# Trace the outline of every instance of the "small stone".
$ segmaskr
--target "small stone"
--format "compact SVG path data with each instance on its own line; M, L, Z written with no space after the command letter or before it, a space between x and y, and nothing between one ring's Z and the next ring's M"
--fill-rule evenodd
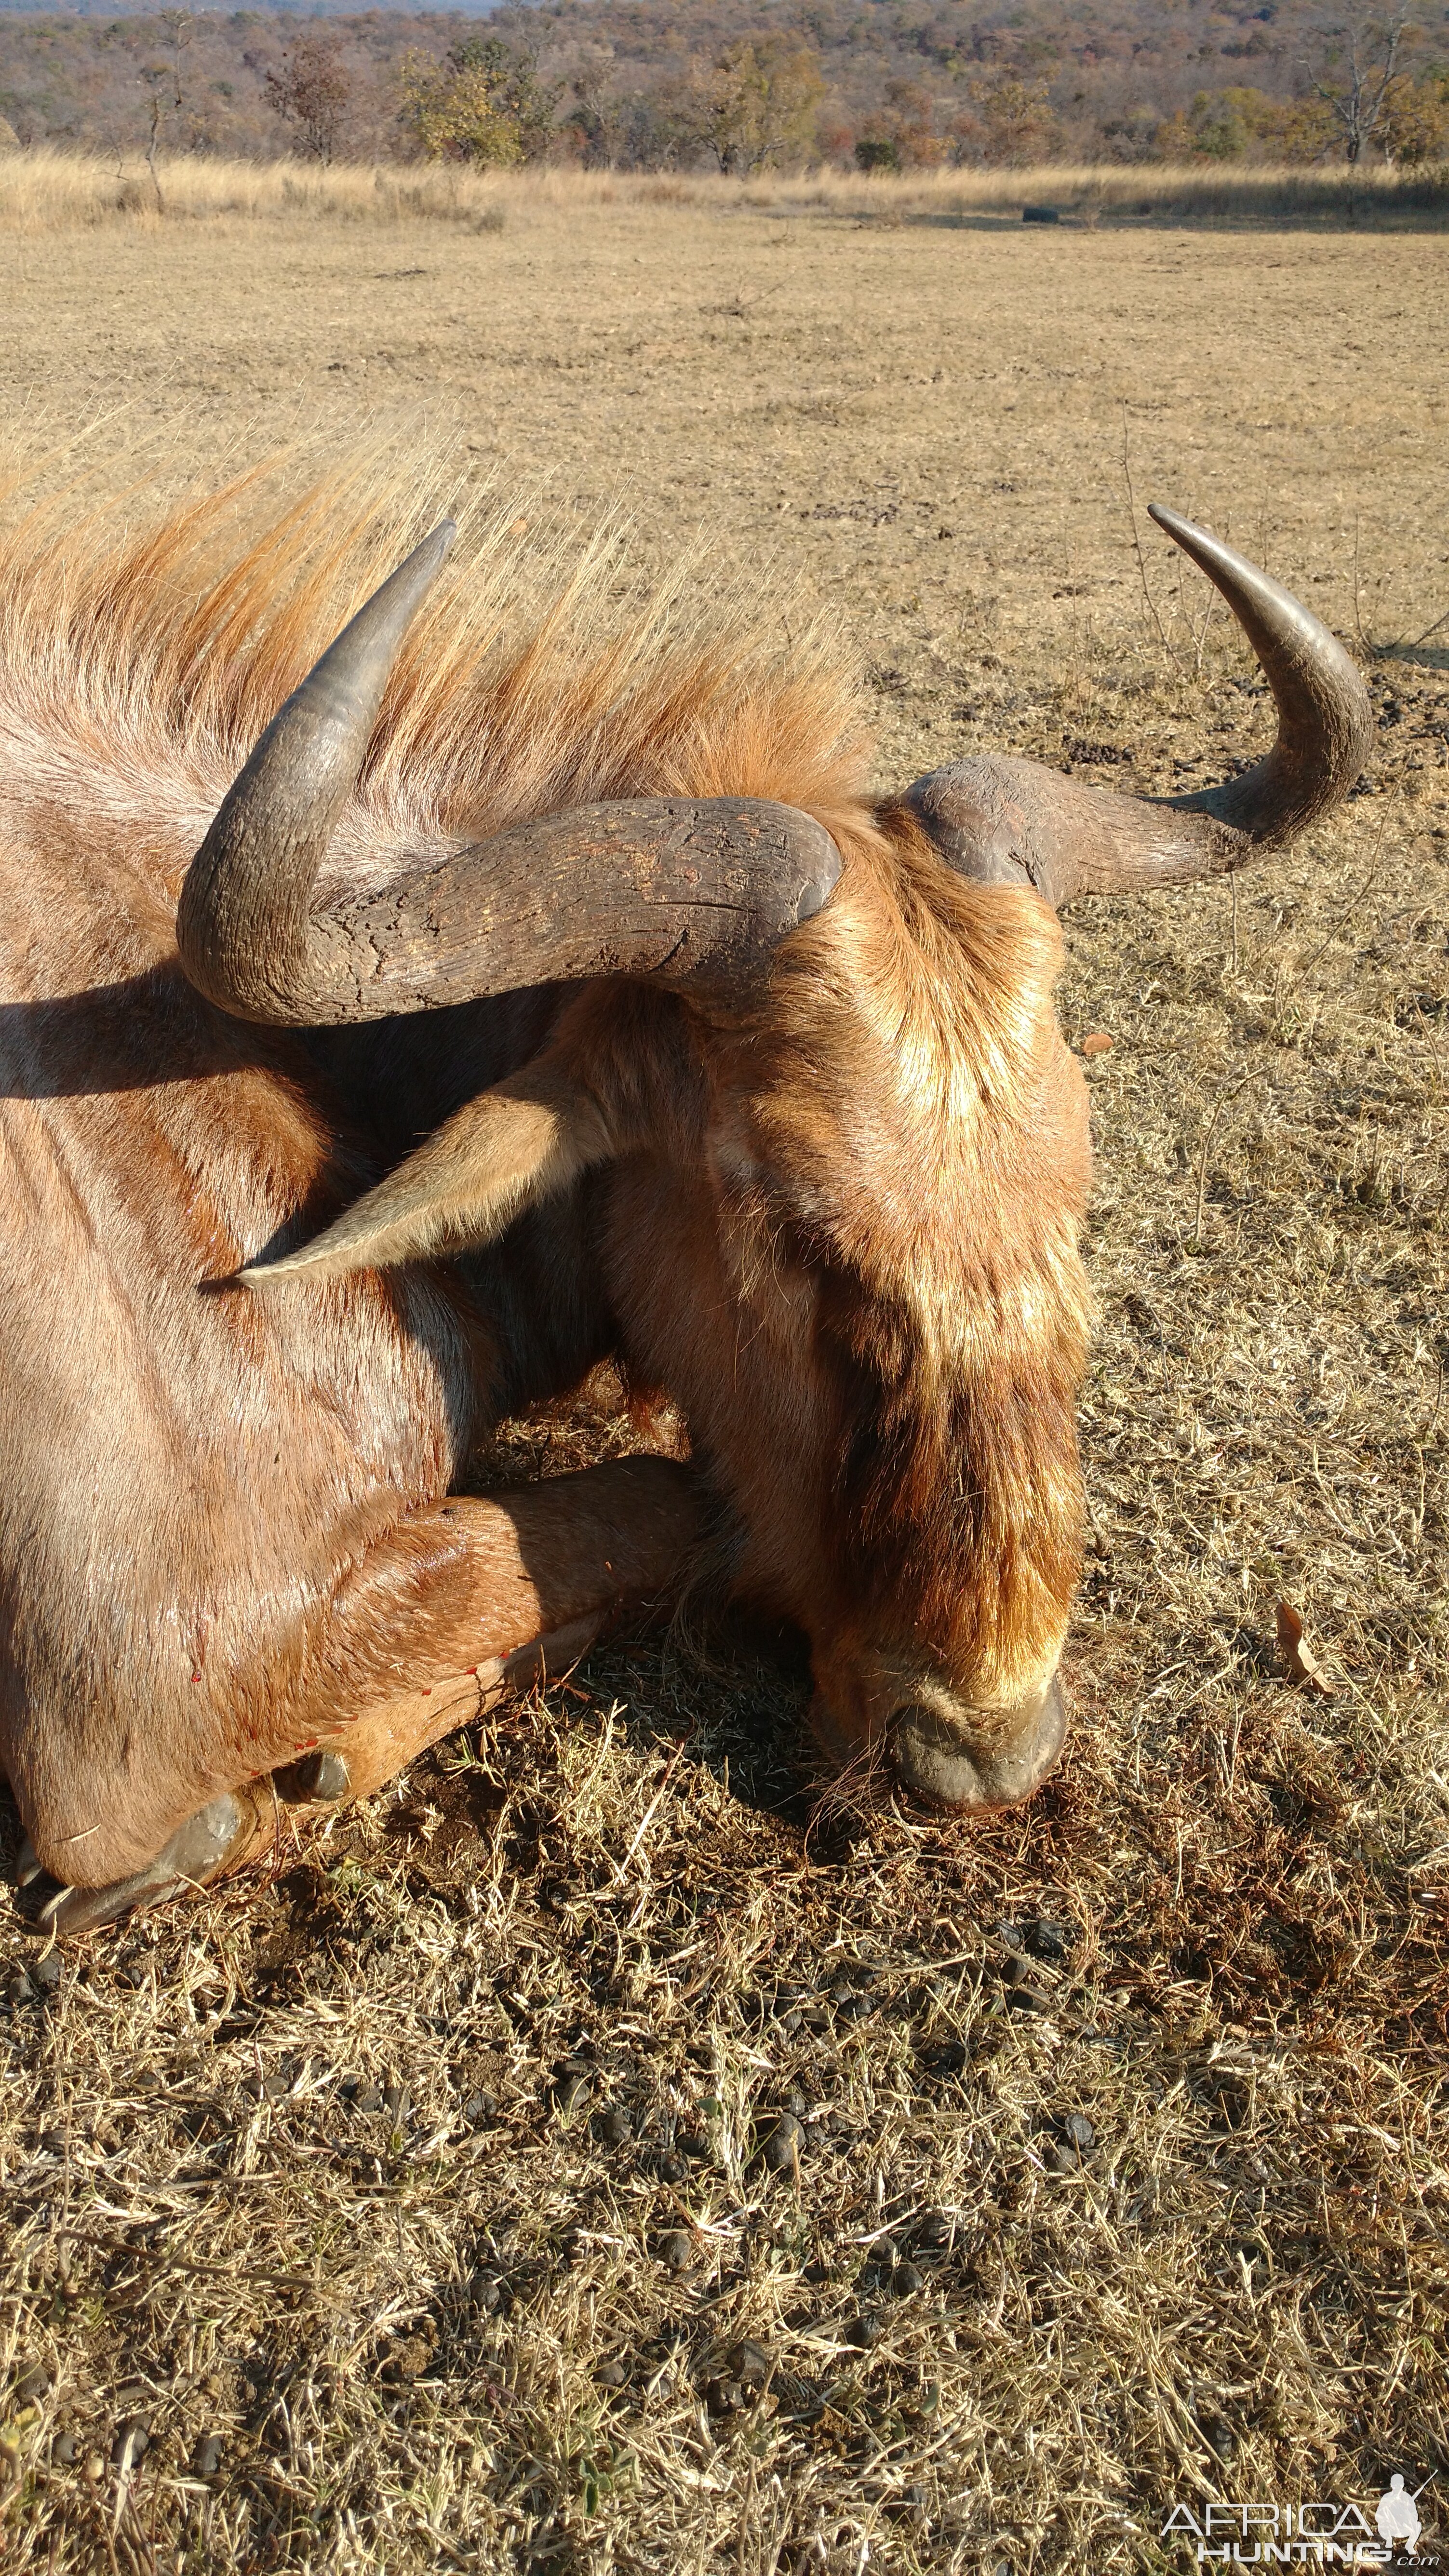
M1059 2175L1076 2175L1080 2170L1080 2158L1072 2148L1058 2141L1053 2141L1046 2147L1044 2161L1048 2170Z
M765 2349L753 2341L745 2340L734 2346L729 2354L729 2367L732 2375L748 2388L759 2389L769 2378L771 2366L770 2358Z
M1075 1935L1072 1928L1044 1918L1039 1918L1026 1929L1026 1946L1034 1957L1052 1966L1060 1966L1065 1962L1075 1944Z
M880 2319L872 2312L862 2309L851 2322L847 2330L847 2338L854 2348L861 2351L869 2351L879 2342L884 2331Z
M677 2186L687 2178L688 2167L683 2157L672 2149L665 2152L659 2159L658 2170L661 2177L666 2183Z
M1221 2417L1208 2417L1202 2420L1201 2428L1205 2438L1219 2461L1229 2462L1236 2456L1238 2445L1237 2438L1230 2426Z
M469 2095L463 2106L462 2115L467 2125L475 2129L483 2128L491 2124L497 2112L497 2100L491 2093L481 2090Z
M62 1983L63 1965L59 1952L51 1951L32 1963L29 1973L33 1984L43 1994L50 1995L58 1991Z
M945 2079L962 2074L969 2061L969 2050L962 2040L950 2040L927 2046L921 2053L921 2063L926 2072L939 2079Z
M43 2364L35 2363L24 2368L12 2384L11 2402L20 2408L34 2404L46 2395L52 2384L50 2374Z
M897 2264L890 2276L890 2288L893 2295L898 2298L908 2297L919 2291L924 2285L924 2276L914 2263L908 2260Z
M261 2095L268 2101L275 2102L285 2098L290 2094L292 2087L291 2079L282 2069L275 2069L264 2078Z
M52 2462L61 2465L71 2465L76 2461L79 2446L76 2435L66 2432L58 2435L52 2444L50 2454Z
M384 2381L392 2385L405 2384L418 2378L426 2372L433 2358L433 2345L425 2334L406 2336L392 2347L385 2361L381 2375Z
M210 2479L216 2476L220 2470L224 2447L221 2435L213 2433L202 2437L195 2448L192 2465L195 2475L203 2479Z
M466 2293L469 2305L481 2313L490 2315L497 2313L504 2300L504 2286L500 2275L490 2267L484 2266L475 2269L469 2278Z
M391 2117L395 2127L400 2129L409 2125L412 2115L410 2097L407 2087L394 2080L383 2089L383 2106Z
M6 1987L6 1999L12 2007L18 2008L36 2000L36 1989L24 1969L19 1969L9 1980Z
M554 2105L564 2117L568 2117L574 2110L587 2101L591 2089L589 2075L581 2069L565 2069L555 2080L553 2088Z
M619 2389L627 2384L628 2373L624 2365L617 2360L607 2360L600 2365L595 2374L597 2381L606 2388Z
M874 2006L866 1995L850 1992L837 2007L837 2020L847 2024L859 2022L871 2014Z
M599 2122L599 2136L603 2144L617 2148L629 2143L634 2135L634 2122L628 2110L622 2106L613 2106L603 2113Z
M783 2034L794 2037L804 2025L804 2014L798 2006L794 2006L780 2017L779 2025Z
M42 2132L38 2141L41 2152L62 2160L66 2154L67 2142L65 2132L61 2130L52 2128Z
M382 2109L384 2104L383 2088L377 2082L372 2081L363 2086L354 2098L353 2109L360 2113L372 2114Z
M782 2112L774 2122L761 2148L762 2160L768 2171L775 2174L797 2172L805 2133L800 2118L791 2112Z
M668 2269L676 2274L681 2274L693 2267L696 2254L695 2239L689 2231L678 2229L665 2232L659 2241L659 2257Z
M1096 2134L1092 2123L1085 2114L1073 2113L1066 2116L1061 2123L1062 2134L1067 2143L1084 2153L1094 2148L1096 2143Z
M727 2375L711 2379L706 2389L706 2405L712 2415L726 2415L740 2412L746 2401L746 2393L740 2381Z
M912 2241L917 2250L936 2252L949 2248L954 2234L953 2223L947 2214L939 2210L926 2210L919 2215L912 2230Z

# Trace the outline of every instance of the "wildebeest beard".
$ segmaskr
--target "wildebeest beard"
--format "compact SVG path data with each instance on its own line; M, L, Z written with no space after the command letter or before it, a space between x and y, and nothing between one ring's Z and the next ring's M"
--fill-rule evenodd
M1083 1339L1070 1326L1042 1338L1031 1362L1006 1365L992 1353L990 1331L972 1335L970 1354L925 1349L919 1320L904 1307L827 1273L821 1292L820 1334L824 1358L841 1392L841 1428L830 1481L829 1530L843 1596L863 1611L878 1634L944 1668L990 1678L998 1688L1039 1656L1065 1616L1080 1577L1082 1508L1073 1410Z

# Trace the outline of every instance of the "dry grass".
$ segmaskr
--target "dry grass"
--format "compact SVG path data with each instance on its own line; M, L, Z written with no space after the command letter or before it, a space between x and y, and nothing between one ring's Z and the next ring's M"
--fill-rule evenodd
M767 211L616 201L585 228L561 199L491 240L314 224L34 237L9 271L7 413L67 473L87 414L89 472L155 489L295 430L341 446L369 402L461 428L474 476L505 486L551 461L558 509L588 527L622 487L637 509L644 568L708 520L723 561L848 610L876 690L885 778L987 741L1155 787L1216 776L1263 724L1249 668L1154 538L1146 567L1173 659L1145 610L1120 475L1125 400L1135 480L1260 551L1364 648L1384 727L1375 773L1338 819L1241 883L1073 916L1067 1026L1115 1039L1092 1063L1100 1163L1090 1252L1103 1318L1083 1415L1094 1552L1069 1660L1078 1718L1061 1776L1026 1813L970 1827L901 1815L812 1819L792 1668L730 1649L712 1671L653 1645L596 1658L570 1685L456 1746L255 1884L96 1943L0 2024L0 2426L6 2571L308 2569L995 2574L1186 2568L1155 2536L1173 2497L1373 2498L1402 2467L1433 2532L1449 2523L1446 1705L1445 1084L1449 1069L1448 658L1449 573L1440 506L1433 243L787 226ZM1275 1669L1276 1599L1296 1601L1336 1696L1315 1699ZM621 1433L591 1420L529 1425L504 1458L540 1469ZM798 2085L799 2167L771 2174L753 2150ZM12 1919L0 1990L34 1951Z
M0 222L30 232L110 222L318 219L330 223L439 222L487 230L552 211L665 205L885 223L1021 222L1024 206L1048 205L1068 225L1123 223L1360 227L1440 226L1449 218L1449 171L1212 165L994 170L956 169L866 176L829 169L751 179L555 170L492 173L451 166L321 166L297 161L255 163L186 156L144 162L41 148L0 157Z
M324 167L304 162L253 163L187 156L135 162L40 148L0 158L0 220L27 232L101 224L118 219L140 222L315 219L337 224L430 220L496 227L502 217L502 185L487 175L448 167Z

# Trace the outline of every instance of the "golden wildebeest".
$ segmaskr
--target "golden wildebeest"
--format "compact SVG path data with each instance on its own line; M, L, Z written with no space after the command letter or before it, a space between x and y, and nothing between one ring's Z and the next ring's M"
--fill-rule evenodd
M1078 1574L1082 1502L1073 1418L1089 1306L1077 1242L1090 1171L1086 1090L1052 1013L1063 901L1226 871L1329 809L1357 776L1371 735L1365 688L1333 636L1276 584L1192 525L1155 515L1230 602L1278 702L1274 749L1221 788L1164 802L1108 794L1026 761L978 757L874 799L852 693L824 650L644 624L601 644L562 591L519 646L497 641L501 563L432 593L451 530L420 543L299 683L370 539L358 505L331 549L304 507L218 570L218 504L125 546L17 543L0 569L0 847L4 1005L0 1755L29 1837L21 1874L55 1873L51 1919L70 1930L227 1867L270 1841L279 1804L365 1792L521 1677L561 1664L622 1613L671 1604L706 1534L735 1596L802 1626L812 1645L818 1734L837 1761L888 1759L911 1789L956 1808L1022 1799L1056 1762L1065 1724L1056 1673ZM574 1386L611 1354L633 1388L665 1391L687 1424L691 1458L627 1457L516 1492L471 1492L470 1461L503 1417Z

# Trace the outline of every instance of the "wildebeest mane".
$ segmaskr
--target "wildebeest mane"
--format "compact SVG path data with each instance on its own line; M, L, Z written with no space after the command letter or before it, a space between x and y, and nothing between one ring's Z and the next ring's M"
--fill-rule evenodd
M136 527L134 498L88 506L73 494L15 511L0 540L0 692L15 715L91 734L99 765L117 775L179 755L204 792L218 790L320 650L448 501L462 523L458 553L399 657L365 766L361 791L373 828L387 842L422 832L473 840L516 820L588 800L655 793L773 797L849 829L864 796L869 739L851 660L827 622L760 613L720 565L687 559L657 581L641 574L622 512L580 537L577 520L549 499L454 498L446 464L398 466L374 453L286 497L277 465L248 474Z

